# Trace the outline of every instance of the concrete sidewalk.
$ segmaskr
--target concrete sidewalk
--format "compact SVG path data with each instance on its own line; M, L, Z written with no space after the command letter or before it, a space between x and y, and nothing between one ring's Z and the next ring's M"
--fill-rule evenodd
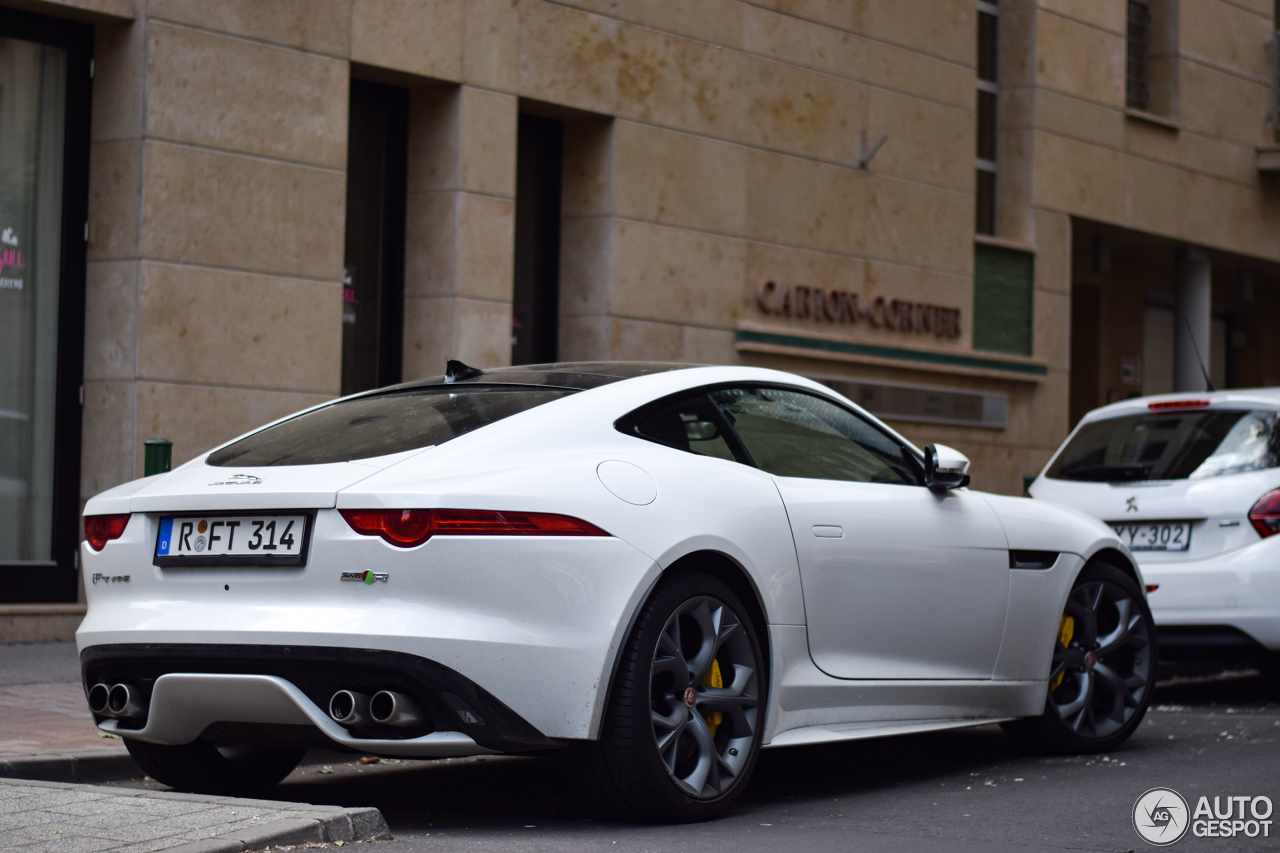
M0 777L32 778L66 782L99 781L123 775L140 774L120 739L105 737L94 725L81 687L78 656L73 642L0 645Z
M0 848L17 853L151 853L168 849L182 853L238 853L282 845L386 839L391 837L381 813L375 808L345 808L56 783L0 779Z

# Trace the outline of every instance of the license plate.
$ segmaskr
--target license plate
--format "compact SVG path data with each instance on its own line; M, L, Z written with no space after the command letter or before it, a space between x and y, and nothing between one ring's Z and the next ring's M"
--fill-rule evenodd
M302 514L282 515L219 515L162 517L160 521L154 563L162 567L205 564L234 565L303 565L306 553L309 516Z
M1133 551L1183 551L1188 550L1191 532L1191 521L1161 521L1153 522L1112 523L1112 527L1121 541Z

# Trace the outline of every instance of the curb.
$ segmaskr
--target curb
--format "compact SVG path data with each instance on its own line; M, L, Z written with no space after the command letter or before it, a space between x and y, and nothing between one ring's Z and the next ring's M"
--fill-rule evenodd
M115 788L105 789L92 786L37 780L0 779L0 786L15 785L96 792L109 790L112 797L137 797L143 799L173 800L245 807L256 807L291 813L290 817L279 818L255 827L233 831L221 836L167 848L165 853L247 853L271 846L376 840L393 838L384 819L376 808L349 808L290 803L285 802Z
M143 773L128 753L79 752L23 756L0 757L0 779L13 779L68 783L86 783L110 781L141 775Z

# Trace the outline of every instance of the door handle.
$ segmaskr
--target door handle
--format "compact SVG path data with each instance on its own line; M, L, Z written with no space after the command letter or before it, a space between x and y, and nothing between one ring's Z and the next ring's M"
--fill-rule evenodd
M833 538L837 539L843 537L843 531L841 526L835 525L814 525L812 529L815 537L820 538Z

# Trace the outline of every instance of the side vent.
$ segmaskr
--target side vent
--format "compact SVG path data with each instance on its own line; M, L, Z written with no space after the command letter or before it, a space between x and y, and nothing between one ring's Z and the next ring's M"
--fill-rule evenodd
M1042 570L1051 568L1055 563L1058 557L1058 552L1025 550L1009 550L1009 568L1014 569L1027 569Z

